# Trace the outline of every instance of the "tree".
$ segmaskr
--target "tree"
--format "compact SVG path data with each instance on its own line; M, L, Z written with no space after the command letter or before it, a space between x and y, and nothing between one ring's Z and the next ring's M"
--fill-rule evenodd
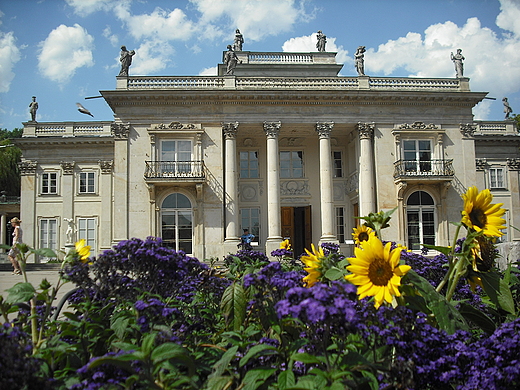
M20 149L12 143L12 139L21 137L24 129L16 128L14 130L10 131L6 129L0 129L0 191L5 191L6 195L11 196L20 196L20 175L18 167L18 163L20 162L22 153Z

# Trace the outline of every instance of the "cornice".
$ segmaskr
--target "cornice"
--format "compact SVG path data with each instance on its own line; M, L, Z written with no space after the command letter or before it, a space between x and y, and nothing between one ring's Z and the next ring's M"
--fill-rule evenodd
M114 143L114 139L111 137L62 137L42 136L34 137L20 138L15 141L16 145L25 147L25 148L33 146L36 147L41 147L45 145L108 145L112 146Z

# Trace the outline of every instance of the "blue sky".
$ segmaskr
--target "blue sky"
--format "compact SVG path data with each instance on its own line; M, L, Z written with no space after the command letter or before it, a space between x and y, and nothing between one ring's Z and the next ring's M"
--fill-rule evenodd
M214 74L227 44L232 43L235 29L239 28L245 37L244 51L315 51L316 31L322 30L328 39L327 51L337 51L337 62L345 64L340 75L354 76L353 54L359 45L366 45L365 74L375 76L455 77L455 70L449 54L461 48L465 57L465 76L469 77L472 91L487 91L497 101L487 100L474 109L475 119L502 120L504 116L501 99L507 96L514 113L520 112L520 0L169 0L0 0L0 128L14 129L30 119L28 108L32 96L36 95L39 106L37 121L113 120L113 114L103 99L84 100L89 96L98 96L100 90L114 89L120 67L118 58L121 44L136 51L130 75L187 75ZM80 102L94 114L94 119L77 111L76 102Z

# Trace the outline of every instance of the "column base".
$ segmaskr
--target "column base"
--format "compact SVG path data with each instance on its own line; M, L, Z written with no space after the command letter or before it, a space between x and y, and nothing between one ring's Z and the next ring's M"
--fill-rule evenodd
M224 256L226 256L229 254L236 254L239 250L238 245L241 241L237 238L238 239L227 239L223 244Z
M268 238L266 242L265 248L265 252L268 257L271 258L271 252L275 250L280 248L280 245L283 240L282 236L278 237Z
M340 243L338 239L334 236L329 236L325 235L327 236L322 236L317 244L321 246L322 243L330 243L339 245Z

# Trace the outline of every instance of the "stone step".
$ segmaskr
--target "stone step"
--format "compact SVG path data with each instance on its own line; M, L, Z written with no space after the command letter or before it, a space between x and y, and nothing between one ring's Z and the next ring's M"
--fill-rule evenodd
M40 264L32 263L27 263L26 267L26 271L28 272L47 271L54 271L54 270L58 271L61 267L61 263L38 263ZM13 270L11 263L0 263L0 272L12 272Z

